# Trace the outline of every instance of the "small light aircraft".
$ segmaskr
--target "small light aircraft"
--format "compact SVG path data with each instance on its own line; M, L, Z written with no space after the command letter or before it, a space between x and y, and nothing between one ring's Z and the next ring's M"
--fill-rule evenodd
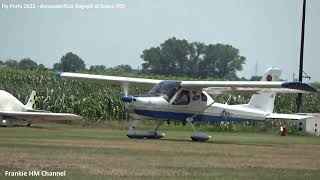
M27 126L30 126L33 120L49 121L56 120L78 120L82 119L82 117L74 114L62 113L53 113L48 111L40 110L35 110L37 96L36 98L36 91L32 91L32 92L26 105L23 104L16 98L11 94L3 90L0 90L0 119L3 125L7 127L11 127L13 125L13 121L17 121L19 120L24 121L28 123Z
M162 122L167 120L188 122L193 127L193 133L190 138L195 141L207 141L211 136L205 134L197 131L192 123L197 122L239 121L261 121L267 119L299 119L308 117L308 116L289 114L279 114L273 113L274 103L276 93L302 93L317 92L317 90L307 84L299 82L289 82L277 81L282 71L278 68L268 68L261 81L189 81L161 80L136 78L96 75L76 73L60 72L55 73L59 77L80 80L86 80L100 82L111 82L120 84L124 89L125 95L121 98L134 120L131 123L127 135L130 138L160 138L165 137L163 133L156 131ZM253 94L248 104L230 105L215 102L209 94L234 94L236 93L248 93ZM138 122L143 119L154 119L159 120L158 125L152 130L148 132L143 132L136 130ZM131 83L137 86L152 87L148 93L141 95L128 95L128 88Z

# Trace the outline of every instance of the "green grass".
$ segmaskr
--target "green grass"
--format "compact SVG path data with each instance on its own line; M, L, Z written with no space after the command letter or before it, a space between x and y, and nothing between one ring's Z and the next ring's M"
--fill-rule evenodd
M127 139L125 130L97 128L85 128L70 126L52 126L46 125L41 128L25 128L17 127L0 129L0 179L8 179L4 175L4 170L46 170L50 171L66 170L66 177L61 178L43 177L10 177L9 179L137 179L291 179L320 179L320 138L312 136L289 136L283 137L269 134L245 133L206 132L214 137L208 142L198 143L189 140L192 131L181 130L177 131L165 128L166 138L159 140L141 140Z
M14 128L0 128L0 138L29 139L38 139L39 137L42 139L80 139L78 140L87 139L97 139L102 140L113 139L111 140L122 139L127 140L126 134L126 130L116 130L101 128L86 128L60 125L45 127L48 125L44 125L40 126L35 126L35 128L16 127ZM240 144L252 143L267 144L265 143L278 144L320 144L320 137L314 136L298 136L300 135L280 137L278 134L262 133L254 133L232 132L215 132L203 131L212 137L210 143L217 143L221 142L232 143L242 143ZM165 132L166 136L165 140L190 140L190 136L192 133L191 127L183 127L183 129L179 126L177 131L175 128L164 127L158 130Z

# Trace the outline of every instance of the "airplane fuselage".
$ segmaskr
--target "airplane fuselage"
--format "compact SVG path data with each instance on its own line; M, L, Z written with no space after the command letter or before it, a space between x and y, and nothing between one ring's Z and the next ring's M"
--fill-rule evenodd
M16 98L11 94L5 91L1 90L0 91L0 110L3 111L15 111L22 112L27 111L27 109L24 104L23 104Z
M23 112L27 111L27 109L25 105L23 104L16 98L11 94L3 90L0 90L0 111L17 112ZM8 117L4 117L0 115L0 121L2 125L8 126L12 126L12 119Z
M174 102L177 97L176 96L181 92L177 92L177 94L169 101L168 101L162 97L135 97L134 101L126 104L128 109L130 113L134 119L146 119L155 118L161 120L184 121L188 118L193 118L194 121L208 122L229 121L234 121L241 122L246 121L265 120L265 118L268 114L266 112L246 107L246 105L231 105L223 104L215 102L209 95L204 92L199 92L195 95L191 95L189 102L184 104L175 104ZM195 98L195 96L199 96L200 93L202 93L202 98Z
M0 125L2 124L3 126L10 127L13 125L13 121L17 122L26 122L28 127L29 126L30 126L32 121L37 120L45 121L68 120L77 120L81 119L81 116L73 115L75 114L61 113L52 113L48 111L42 110L38 110L34 109L36 106L36 92L32 91L27 103L25 105L23 104L16 98L11 94L3 90L0 90Z

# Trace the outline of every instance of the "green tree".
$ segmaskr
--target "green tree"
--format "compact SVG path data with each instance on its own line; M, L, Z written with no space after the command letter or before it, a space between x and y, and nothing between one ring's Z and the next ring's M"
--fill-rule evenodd
M187 40L180 40L175 38L171 38L164 42L161 46L162 61L164 61L163 68L165 71L165 75L176 75L181 76L186 75L187 69L187 57L189 53L189 44Z
M55 63L54 65L54 69L57 70L70 71L85 70L85 64L83 60L77 55L72 53L73 52L70 52L68 53L62 57L59 63Z
M62 68L61 63L54 63L53 68L55 70L62 70Z
M131 73L132 71L132 67L129 65L122 64L117 66L116 66L113 68L112 68L114 71L125 72Z
M29 58L25 58L21 60L20 61L18 64L19 69L36 69L38 68L38 64Z
M151 47L150 49L144 50L142 55L140 57L146 62L142 64L143 71L147 73L164 74L164 71L165 67L161 65L166 63L165 62L161 60L161 52L160 47L154 48L156 47Z
M206 47L204 54L204 58L200 66L201 70L201 77L220 77L218 78L227 77L234 79L236 76L236 71L238 71L242 70L242 66L245 62L245 57L239 55L239 50L229 45L219 44L211 45L213 44L211 44Z
M262 76L251 76L250 81L260 81L262 78Z
M43 64L39 64L38 67L38 69L42 70L46 70L47 69Z
M17 68L18 66L18 61L12 59L8 59L10 60L7 60L4 64L8 66L9 67L13 68Z
M152 47L143 51L141 58L145 61L142 65L143 71L148 73L164 75L187 76L204 78L209 77L215 77L233 79L237 79L236 72L242 70L242 66L245 62L245 57L239 55L239 50L230 45L218 44L211 44L207 45L199 42L194 42L190 43L186 40L180 40L173 37L167 40L158 47Z
M89 67L91 68L88 70L93 71L101 71L106 69L107 68L103 65L94 65Z
M167 40L158 47L153 47L149 49L143 51L141 58L146 62L142 64L143 71L152 73L156 74L167 75L185 75L189 71L188 62L189 57L190 59L191 45L185 40L179 40L174 37Z
M193 77L200 77L201 72L202 70L200 66L202 61L203 61L204 57L204 53L206 49L206 45L204 43L194 42L190 44L190 53L188 56L188 68L187 73L191 73L190 75Z

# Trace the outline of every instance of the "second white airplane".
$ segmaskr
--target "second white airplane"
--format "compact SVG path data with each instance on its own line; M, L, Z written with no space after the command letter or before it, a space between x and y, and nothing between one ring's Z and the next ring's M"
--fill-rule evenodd
M0 90L0 122L1 122L3 126L10 127L12 126L14 121L23 121L27 122L29 127L31 125L32 121L36 120L45 121L68 120L78 120L82 119L82 117L74 114L64 113L54 113L42 110L37 110L35 109L36 103L36 92L34 91L33 90L26 105L23 104L16 98L11 94L3 90Z

